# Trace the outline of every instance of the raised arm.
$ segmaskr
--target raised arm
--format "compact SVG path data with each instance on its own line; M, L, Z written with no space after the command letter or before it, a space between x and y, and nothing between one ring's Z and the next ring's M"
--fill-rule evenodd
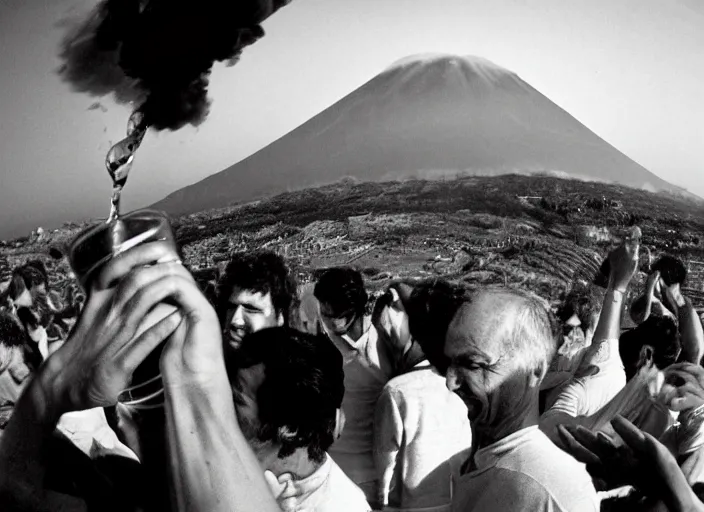
M621 318L625 296L631 281L637 269L641 234L639 228L634 228L633 232L619 248L609 254L610 270L609 283L602 310L594 335L592 346L587 352L584 359L587 364L593 359L599 349L599 344L606 340L619 340L621 325Z
M656 391L651 389L653 382L657 381L658 370L655 366L641 369L607 404L594 414L587 416L572 416L564 411L551 409L547 411L541 416L539 425L541 429L555 444L564 449L563 440L559 437L558 425L573 426L581 426L593 431L601 430L607 432L611 429L610 423L617 415L621 415L649 434L659 437L664 432L668 425L668 416L664 406L658 407L654 406L653 401Z

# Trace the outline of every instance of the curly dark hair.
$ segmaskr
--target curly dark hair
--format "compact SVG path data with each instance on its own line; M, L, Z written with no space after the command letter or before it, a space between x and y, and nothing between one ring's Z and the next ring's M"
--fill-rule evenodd
M294 453L296 449L307 448L310 460L323 463L327 449L333 444L336 425L336 410L340 408L345 391L344 382L343 361L340 352L326 336L303 333L289 327L276 327L261 330L246 336L238 353L233 371L264 363L265 379L257 391L257 403L259 418L258 439L263 442L272 441L281 447L277 456L284 458Z
M325 303L330 307L336 318L364 315L367 310L367 305L369 298L365 288L361 272L350 267L335 267L327 269L322 273L314 289L314 295L320 303Z
M632 378L636 373L642 347L646 345L652 347L654 363L659 369L663 369L676 362L681 346L678 336L677 324L670 317L661 317L651 316L636 327L621 334L619 341L619 352L625 368L628 379Z
M271 251L262 250L258 251L238 253L234 255L227 265L223 274L217 284L214 296L220 321L224 323L229 306L229 299L235 287L246 290L264 294L270 293L273 306L277 314L282 314L286 326L292 320L298 304L297 281L294 274L290 270L282 257Z
M674 284L682 284L686 280L687 274L687 269L680 259L670 255L663 255L652 265L652 271L659 271L663 280L667 286L671 286Z

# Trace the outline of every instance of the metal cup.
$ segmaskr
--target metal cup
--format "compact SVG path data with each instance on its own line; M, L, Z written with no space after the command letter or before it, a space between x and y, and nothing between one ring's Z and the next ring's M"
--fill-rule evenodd
M78 234L69 246L69 261L73 271L82 287L89 293L93 281L107 262L117 255L141 244L157 241L164 241L172 245L175 258L178 253L177 246L168 218L163 212L144 209L131 212L119 218L119 225L105 223L93 226ZM163 407L163 386L159 367L159 363L164 343L153 351L133 373L131 385L119 395L118 400L122 404L141 409ZM146 316L136 334L137 336L175 310L175 306L165 303L158 305Z

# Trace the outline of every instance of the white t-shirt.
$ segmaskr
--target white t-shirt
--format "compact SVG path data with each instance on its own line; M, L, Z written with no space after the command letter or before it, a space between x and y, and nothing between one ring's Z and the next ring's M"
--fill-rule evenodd
M364 316L364 333L357 341L353 341L348 335L338 336L332 333L327 334L340 351L343 357L344 382L345 390L342 407L345 417L345 424L340 438L336 440L328 452L344 472L357 484L362 484L375 481L377 477L373 454L373 424L376 404L384 386L392 376L392 366L381 346L377 331L371 323L370 317Z
M562 412L574 417L591 415L597 412L615 396L626 384L626 376L619 352L619 339L605 340L599 344L593 344L582 357L582 364L580 370L591 364L600 368L597 374L581 378L575 377L563 385L552 390L548 395L546 402L546 408L555 412ZM595 350L595 354L590 354L590 350Z
M478 450L475 456L476 469L460 478L457 484L452 508L453 512L598 512L600 507L599 500L591 479L584 466L552 443L535 425L514 433L485 448Z
M375 420L375 459L379 476L380 500L382 505L391 507L395 510L410 510L449 506L452 500L452 480L459 475L459 468L468 456L471 445L472 434L466 406L458 396L446 387L445 380L427 361L423 361L408 372L393 379L386 385L378 402Z
M371 508L367 502L363 492L347 477L330 456L326 455L326 460L313 474L304 479L294 480L289 472L274 478L278 481L278 485L274 486L267 480L274 495L280 507L283 512L370 512Z

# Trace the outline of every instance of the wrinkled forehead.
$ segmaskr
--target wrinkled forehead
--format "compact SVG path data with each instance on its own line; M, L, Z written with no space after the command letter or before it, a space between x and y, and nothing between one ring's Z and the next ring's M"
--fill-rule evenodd
M445 341L445 354L450 360L473 352L480 352L494 358L500 357L505 348L502 340L508 335L509 330L513 328L517 311L517 301L510 294L492 293L482 293L475 296L472 301L464 304L460 307L449 325Z
M265 310L274 309L270 292L264 293L252 290L235 287L232 292L228 300L231 307L236 307L240 306L251 307L257 309Z

